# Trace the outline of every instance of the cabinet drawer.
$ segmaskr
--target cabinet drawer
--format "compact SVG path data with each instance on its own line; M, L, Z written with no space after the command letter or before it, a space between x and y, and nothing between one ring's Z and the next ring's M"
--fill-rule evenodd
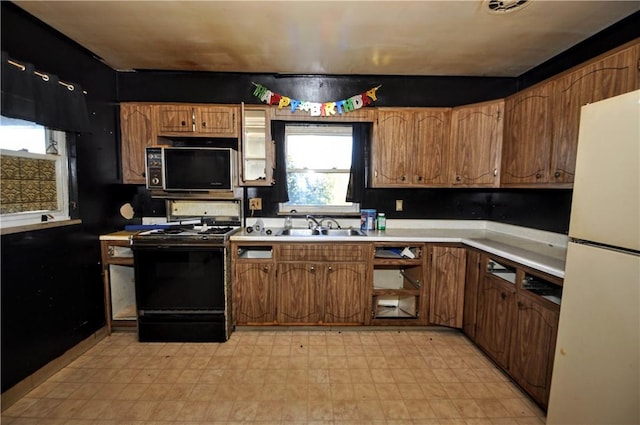
M352 261L365 260L367 256L368 245L344 244L291 244L283 245L278 247L278 259L284 261Z

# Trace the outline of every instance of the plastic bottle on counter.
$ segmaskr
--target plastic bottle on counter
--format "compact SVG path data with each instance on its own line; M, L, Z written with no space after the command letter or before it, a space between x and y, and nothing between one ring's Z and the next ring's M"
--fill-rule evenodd
M377 222L377 229L380 230L386 230L386 214L384 213L378 213Z

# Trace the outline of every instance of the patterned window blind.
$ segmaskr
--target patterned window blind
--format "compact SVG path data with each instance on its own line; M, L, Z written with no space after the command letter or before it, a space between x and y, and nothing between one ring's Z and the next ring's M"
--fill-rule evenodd
M6 153L0 154L0 214L54 210L58 209L58 199L56 177L56 160L33 158L11 155Z

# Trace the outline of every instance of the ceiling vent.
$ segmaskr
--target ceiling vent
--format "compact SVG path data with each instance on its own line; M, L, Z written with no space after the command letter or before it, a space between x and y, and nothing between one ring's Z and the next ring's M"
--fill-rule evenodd
M530 3L530 0L487 0L486 3L489 12L495 14L501 14L510 13L521 9Z

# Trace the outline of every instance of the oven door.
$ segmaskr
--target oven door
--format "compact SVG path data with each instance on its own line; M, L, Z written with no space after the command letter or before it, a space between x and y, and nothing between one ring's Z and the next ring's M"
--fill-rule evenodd
M224 248L177 246L134 247L134 255L137 310L148 311L165 311L169 312L194 311L223 312L225 307L224 286Z
M224 247L171 245L137 246L133 245L134 259L136 296L138 315L138 329L140 341L226 341L225 282L225 252Z

